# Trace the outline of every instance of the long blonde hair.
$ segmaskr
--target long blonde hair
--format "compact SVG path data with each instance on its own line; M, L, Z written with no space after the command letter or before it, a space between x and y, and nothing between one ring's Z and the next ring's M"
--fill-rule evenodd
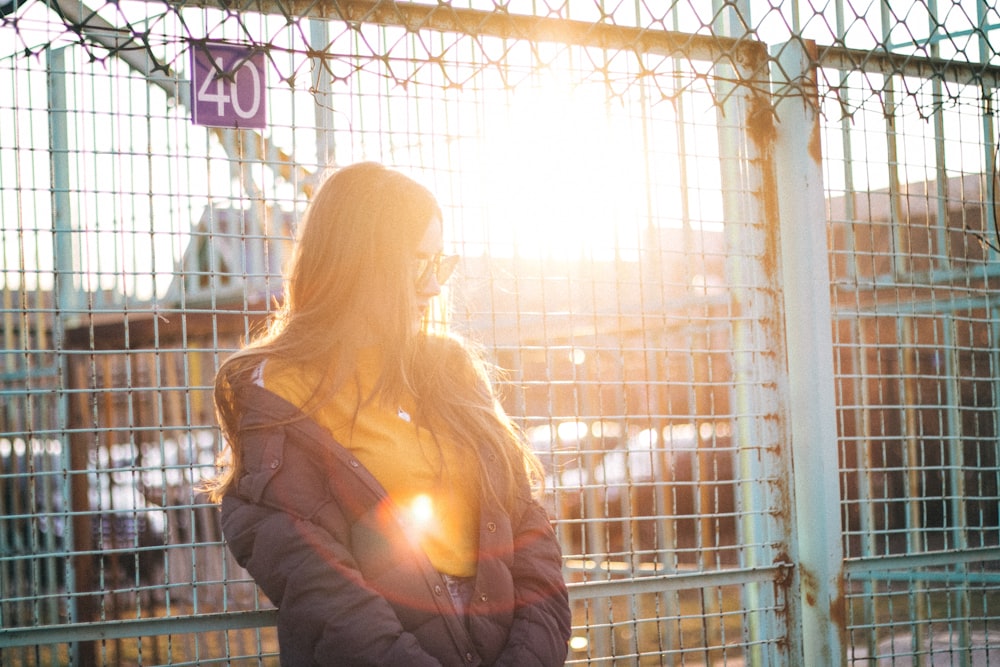
M226 444L220 474L202 487L218 502L242 471L239 422L240 410L235 401L235 390L266 358L275 357L293 365L324 369L325 374L303 411L306 415L319 408L353 377L361 349L371 346L380 348L383 366L371 399L394 403L407 392L415 398L420 419L433 427L447 429L453 438L474 451L490 491L508 507L526 475L536 488L541 479L540 465L496 400L490 367L475 348L456 337L413 330L416 292L413 288L415 251L430 221L441 218L440 206L429 190L403 174L368 161L340 169L324 181L307 208L286 277L283 301L264 331L223 363L216 377L214 396L216 411Z
M513 508L519 496L542 492L544 480L543 468L538 458L527 444L523 436L502 408L495 390L496 367L486 361L479 348L456 336L427 334L418 336L410 366L411 387L419 406L417 418L433 429L442 428L453 435L459 444L474 451L487 492L508 508Z

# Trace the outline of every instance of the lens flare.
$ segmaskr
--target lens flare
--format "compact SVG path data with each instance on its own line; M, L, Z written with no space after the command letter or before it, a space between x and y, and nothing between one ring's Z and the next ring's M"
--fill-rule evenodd
M433 500L428 494L419 494L413 498L410 504L410 516L415 525L420 526L427 526L433 519L434 515Z

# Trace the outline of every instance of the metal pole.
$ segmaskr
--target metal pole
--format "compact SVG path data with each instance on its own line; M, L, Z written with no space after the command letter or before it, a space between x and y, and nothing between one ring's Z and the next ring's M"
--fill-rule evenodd
M717 64L715 91L719 106L717 120L728 281L731 285L732 331L732 384L733 442L736 448L738 489L740 555L742 567L757 568L783 561L791 551L791 495L784 483L790 476L790 453L784 446L787 413L784 407L784 335L780 328L777 276L772 269L778 258L773 153L773 131L770 96L740 82L767 80L767 54L762 44L749 41L740 44L747 50L729 64ZM774 616L761 611L775 604L773 596L780 589L787 591L787 582L773 582L771 586L748 581L742 592L747 615L744 630L748 665L799 664L800 640L792 622L778 627ZM749 2L715 2L715 35L743 39L750 24ZM785 597L787 618L796 618L796 602ZM767 649L767 639L780 636L784 639L779 649Z
M324 57L318 56L313 58L313 67L312 76L315 104L314 114L316 125L316 157L319 173L335 162L335 148L333 130L333 100L331 71ZM311 46L317 52L324 51L330 46L329 21L322 19L312 19L309 21Z
M936 241L937 245L936 260L941 269L947 270L951 268L951 255L948 233L949 222L948 215L949 195L949 185L946 165L944 105L943 85L940 78L935 77L932 82L934 145L935 196L936 208ZM929 29L932 34L941 27L937 20L938 13L936 0L929 0L928 11L931 17ZM940 45L935 39L930 45L931 58L940 58Z
M66 92L66 58L64 49L47 50L47 94L50 148L53 244L54 293L57 313L53 320L52 342L59 376L68 387L74 386L74 375L66 365L67 359L61 352L68 315L74 312L77 298L83 292L74 288L74 263L72 219L70 196L70 178L68 124L68 104ZM64 484L64 492L74 513L73 520L66 523L66 545L76 552L87 553L92 550L89 514L85 510L87 506L87 478L81 471L86 469L86 452L80 437L64 437L62 441L62 461L66 468L75 472ZM71 560L73 564L67 571L67 593L89 591L93 577L92 560L87 556L77 556ZM94 620L95 610L92 596L67 595L68 615L73 622L84 623ZM73 664L85 667L96 664L96 651L94 642L77 642L70 645ZM70 405L63 390L60 405L60 429L71 428Z
M773 123L770 95L740 82L767 80L767 52L761 43L744 42L747 51L730 63L716 65L716 98L720 104L717 118L728 279L732 287L732 384L733 442L736 448L739 519L740 556L743 567L757 568L783 561L792 550L791 494L785 483L790 477L790 450L783 446L786 434L784 336L781 328L778 278L773 268L777 259L776 196L773 160ZM792 622L778 627L775 616L761 611L773 605L776 592L786 604L787 619L795 619L797 602L787 597L788 581L773 582L771 586L749 581L742 590L748 615L744 630L748 665L800 664L801 640ZM749 2L715 2L715 35L744 39L751 23ZM784 639L779 650L766 648L767 639L780 636ZM749 49L760 45L760 53Z
M777 172L780 244L789 381L788 392L796 518L796 568L799 582L803 665L844 665L844 629L843 562L840 515L836 407L829 272L818 106L812 60L805 44L796 40L775 47L778 66L773 71L774 86L783 89L776 102L775 168Z
M950 548L959 551L967 551L969 547L966 506L964 440L961 412L961 389L958 377L961 367L956 333L957 321L953 314L949 313L943 316L940 347L943 365L944 393L944 416L942 464L947 469L946 494L951 524L951 541ZM968 585L955 587L953 591L959 612L958 631L961 651L958 655L958 667L970 667L971 627L971 604ZM954 569L959 573L968 574L967 563L956 563Z
M997 230L996 207L997 163L998 151L995 135L994 111L992 101L994 89L985 81L982 85L983 112L982 121L985 168L984 199L984 233L988 235ZM980 63L989 63L992 59L993 49L988 39L988 13L995 11L991 3L986 0L980 0L976 3L977 11L978 54ZM985 250L988 259L997 260L1000 255L997 250L988 246Z
M66 90L65 54L63 49L48 50L48 92L50 147L50 161L52 173L51 195L52 199L54 268L56 305L60 317L64 318L75 310L74 270L73 261L73 240L70 197L70 175L67 121L68 109Z

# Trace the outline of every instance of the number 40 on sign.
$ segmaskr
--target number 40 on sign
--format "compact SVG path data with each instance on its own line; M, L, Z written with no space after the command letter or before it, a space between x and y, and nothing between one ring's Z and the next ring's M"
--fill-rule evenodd
M192 121L198 125L221 127L250 128L263 129L266 123L266 94L265 59L263 51L230 44L191 43L190 47L191 57L191 76Z

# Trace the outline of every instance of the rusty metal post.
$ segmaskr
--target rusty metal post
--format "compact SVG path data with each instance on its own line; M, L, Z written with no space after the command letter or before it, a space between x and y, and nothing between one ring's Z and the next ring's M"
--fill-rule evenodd
M777 274L777 208L773 152L774 132L771 96L758 84L768 79L768 53L763 43L750 41L743 43L731 65L717 65L716 94L722 103L717 117L726 251L726 275L730 284L733 441L737 471L740 544L740 566L752 570L777 566L782 573L790 551L791 529L787 481L790 477L790 455L786 447L784 336L780 322L780 278ZM741 592L747 613L743 634L750 647L746 655L747 664L799 664L799 638L794 630L763 610L777 608L785 599L783 574L777 574L774 582L746 582ZM782 636L781 646L771 649L765 646L767 638Z
M821 139L813 58L816 45L795 40L776 47L772 78L776 92L776 131L775 158L779 198L780 242L789 380L789 415L794 465L795 519L794 559L800 602L803 665L844 665L845 603L843 592L843 550L841 537L836 408L827 234L821 158Z

